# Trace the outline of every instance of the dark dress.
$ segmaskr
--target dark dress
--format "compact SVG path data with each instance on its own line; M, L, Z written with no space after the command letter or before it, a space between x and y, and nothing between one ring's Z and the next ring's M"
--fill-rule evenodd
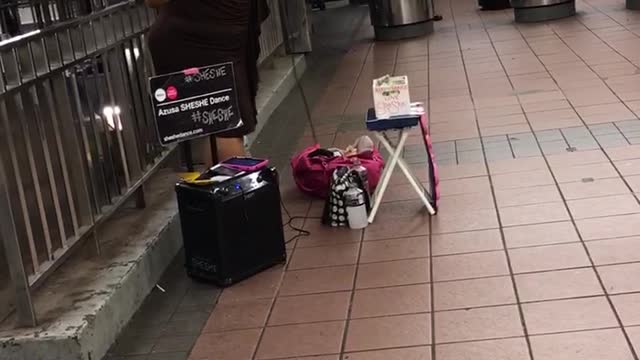
M232 61L234 66L240 114L244 124L240 128L218 135L222 137L241 137L255 131L257 114L255 102L258 85L257 61L260 53L259 39L260 33L260 24L270 15L266 0L173 0L161 8L159 16L148 34L148 42L157 75L185 70L189 68L206 66L218 63Z

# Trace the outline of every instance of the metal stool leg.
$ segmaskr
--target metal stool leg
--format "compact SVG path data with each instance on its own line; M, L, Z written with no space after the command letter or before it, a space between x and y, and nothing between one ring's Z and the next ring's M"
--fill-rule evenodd
M424 187L417 176L413 173L408 165L401 156L398 160L398 164L401 169L408 180L424 204L428 211L431 215L435 215L436 212L429 200L425 194L426 191ZM381 138L381 142L388 152L393 152L393 146L385 133Z
M374 204L368 219L371 224L374 220L391 177L400 157L408 136L408 133L401 129L400 134L400 139L396 147L393 151L390 151L392 155L390 162L383 172L381 182L376 190L374 194ZM377 132L376 135L380 141L386 141L383 135Z

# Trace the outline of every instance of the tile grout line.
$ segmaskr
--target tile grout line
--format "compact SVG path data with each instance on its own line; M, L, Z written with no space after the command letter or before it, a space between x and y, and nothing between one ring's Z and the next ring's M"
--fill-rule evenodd
M570 219L591 265L591 269L593 270L604 293L604 295L614 315L634 359L638 360L638 356L629 336L613 303L595 263L586 243L580 231L567 203L567 201L561 191L560 195L563 200L564 205ZM559 190L560 186L547 157L543 155L544 160ZM531 47L529 42L519 29L517 29L521 37L536 57L540 61L534 50ZM558 85L555 79L548 70L548 68L541 62L542 66L546 69L548 73L556 84ZM534 135L539 146L539 142L536 135ZM528 118L525 113L525 117L531 126ZM553 30L552 30L557 37L559 35ZM570 106L575 110L572 104L569 102ZM564 94L561 88L560 91Z
M504 230L502 226L502 221L498 207L497 199L490 169L489 162L486 156L486 151L485 144L481 142L482 151L484 155L484 162L490 185L490 189L494 204L496 208L495 212L499 228L503 249L509 272L512 288L516 300L518 304L517 307L522 330L527 347L529 359L534 360L533 352L525 319L524 312L520 299L512 264L507 246ZM452 15L456 37L457 37L459 50L462 58L463 67L469 88L470 96L474 109L473 109L478 133L481 134L481 129L477 117L478 116L472 89L466 64L464 60L464 54L457 27L455 21L455 16L453 12L453 8L450 1L450 7ZM508 75L499 57L484 23L480 17L481 26L489 39L493 50L496 54L504 72Z
M271 299L268 311L263 324L259 331L260 331L258 338L252 353L251 359L256 360L260 346L264 337L268 324L273 312L276 303L288 268L295 253L295 250L297 246L297 239L290 256L287 256L287 260L281 272L277 286L277 288ZM308 219L309 213L311 210L312 202L310 201L307 207L305 218L303 220L303 229L305 224Z
M364 241L365 230L360 230L360 239L358 242L358 249L356 263L354 266L353 278L350 293L349 305L344 323L343 333L341 338L339 354L340 359L343 359L346 347L351 316L356 290L358 276L359 264L362 252L362 249ZM356 81L356 85L354 85L354 93L357 85L362 76L363 70L368 58L371 54L374 45L370 45L364 58L364 62ZM352 97L351 97L349 101L350 102Z
M257 355L262 338L267 327L280 292L282 283L291 263L290 259L287 263L282 275L279 286L272 303L264 326L261 333L252 358L255 360ZM339 124L343 123L344 117L347 109L357 88L358 82L362 76L363 70L366 65L366 61L373 47L374 46L370 44L367 49L367 54L364 58L360 67L360 70L353 84L349 98L344 107L341 114ZM344 330L343 337L341 341L341 354L342 354L347 333L349 319L348 321L349 314L344 321ZM304 220L303 225L303 229L309 219L309 212L311 211L312 203L310 202L309 207L307 211L307 215ZM364 235L364 230L361 235L360 246L358 253L358 263L359 261L360 253L362 245L362 238ZM355 270L354 275L354 283L353 287L355 288L355 284L358 264L354 265ZM298 246L298 242L297 240L290 258L292 259ZM351 302L353 301L354 289L351 289L351 298L349 312L351 311ZM332 145L335 142L338 135L338 130L333 135Z

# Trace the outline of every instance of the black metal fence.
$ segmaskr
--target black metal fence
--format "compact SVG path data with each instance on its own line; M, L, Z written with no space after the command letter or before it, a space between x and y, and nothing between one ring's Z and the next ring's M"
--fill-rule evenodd
M0 32L5 39L32 31L36 29L42 29L59 22L70 20L105 8L105 7L127 1L125 0L0 0Z
M19 30L25 35L0 44L0 322L15 307L18 325L31 326L36 324L37 312L31 299L31 289L39 284L70 256L71 250L95 231L96 226L113 214L126 200L135 196L140 206L144 203L143 184L174 147L164 148L158 143L146 81L153 71L144 36L157 14L137 1L101 0L31 0L18 3ZM263 25L261 62L282 45L283 39L278 0L269 0L272 15ZM26 34L26 12L36 14L31 29L45 28ZM0 1L3 10L10 9L16 2ZM81 11L92 13L83 17Z

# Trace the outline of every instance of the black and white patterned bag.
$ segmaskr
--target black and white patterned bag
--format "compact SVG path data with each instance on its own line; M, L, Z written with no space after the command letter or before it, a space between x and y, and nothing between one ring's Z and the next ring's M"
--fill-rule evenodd
M337 168L332 175L329 194L325 202L322 221L322 224L333 227L348 227L348 217L344 198L344 194L349 188L354 186L364 190L364 185L358 174L352 169L346 166ZM369 200L367 196L366 200L368 209L369 206Z
M329 195L326 199L323 214L323 224L333 227L344 227L348 226L348 221L346 207L344 200L344 192L350 188L352 173L348 167L340 167L335 170L332 175Z

